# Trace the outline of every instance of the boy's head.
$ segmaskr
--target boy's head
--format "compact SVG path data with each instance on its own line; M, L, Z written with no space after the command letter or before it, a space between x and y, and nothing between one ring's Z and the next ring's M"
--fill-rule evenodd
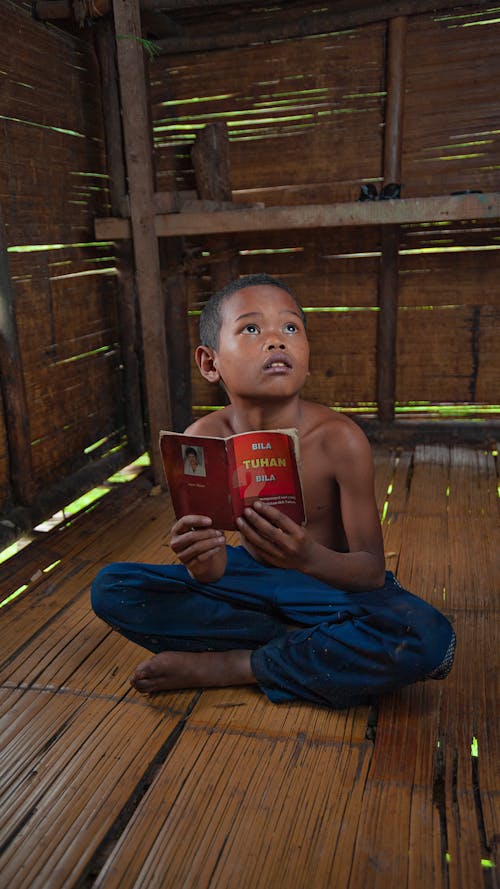
M186 463L188 463L192 471L195 471L199 464L198 456L197 452L194 447L187 446L185 450L185 455L184 453Z
M243 289L258 286L272 286L285 291L290 295L298 307L304 326L306 325L306 318L302 307L294 293L287 284L265 273L243 276L230 282L222 289L214 293L203 309L200 318L200 343L215 350L219 348L219 337L223 319L223 307L233 294Z

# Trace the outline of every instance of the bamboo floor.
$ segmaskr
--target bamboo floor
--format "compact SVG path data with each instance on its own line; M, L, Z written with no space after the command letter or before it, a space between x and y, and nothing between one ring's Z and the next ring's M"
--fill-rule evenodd
M44 535L0 568L0 582L3 595L27 583L27 590L0 611L0 783L0 889L84 889L181 889L275 889L362 889L495 889L495 845L498 840L498 646L499 534L496 461L491 450L423 445L410 450L375 450L376 488L383 524L387 562L404 585L436 604L452 618L459 640L453 673L443 682L422 682L368 706L338 712L302 704L275 706L255 689L194 690L143 697L129 687L128 676L145 652L112 632L90 612L89 583L99 567L113 560L169 561L168 530L173 518L167 494L154 495L145 476L119 488L71 525Z

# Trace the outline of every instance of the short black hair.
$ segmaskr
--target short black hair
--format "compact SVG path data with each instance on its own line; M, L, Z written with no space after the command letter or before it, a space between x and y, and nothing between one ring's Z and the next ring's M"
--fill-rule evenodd
M304 326L306 325L306 317L300 302L288 284L265 273L259 273L240 277L230 282L221 289L213 294L204 307L201 313L199 326L200 330L200 340L201 344L216 350L219 345L219 336L222 323L222 305L236 292L247 287L260 286L273 286L285 291L290 295L298 307Z

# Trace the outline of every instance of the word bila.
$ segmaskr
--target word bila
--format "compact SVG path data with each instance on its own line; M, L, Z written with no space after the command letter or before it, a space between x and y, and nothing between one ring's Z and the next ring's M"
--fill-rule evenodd
M256 469L278 467L286 467L287 463L286 459L282 457L263 457L241 460L247 470L252 469ZM276 476L273 474L270 475L264 474L255 476L255 481L261 483L276 481ZM271 442L257 442L252 444L252 450L263 450L272 449Z

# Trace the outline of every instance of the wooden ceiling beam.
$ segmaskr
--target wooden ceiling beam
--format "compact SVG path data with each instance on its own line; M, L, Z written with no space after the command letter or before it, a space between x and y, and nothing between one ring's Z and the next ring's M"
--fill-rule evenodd
M259 0L140 0L141 10L146 8L169 11L178 11L192 9L203 9L207 7L241 6L248 5L259 6ZM263 7L266 4L262 2Z
M192 30L190 36L168 36L158 41L158 47L162 53L190 52L224 48L245 46L250 42L266 42L273 40L306 36L326 31L341 30L377 22L400 16L422 15L431 12L438 14L454 8L471 7L489 9L497 6L489 0L478 0L474 3L469 0L404 0L355 5L345 0L341 0L335 6L335 11L305 15L301 18L290 20L290 12L278 13L274 24L258 27L258 23L252 27L248 25L245 30L235 27L232 31L210 35L198 35ZM233 5L256 5L256 0L241 0L236 4L227 0L151 0L140 0L140 12L175 12ZM44 21L74 18L72 0L34 0L32 7L34 18ZM111 0L99 0L99 12L102 16L111 7ZM192 24L193 30L196 23L194 18Z
M344 226L354 226L402 224L473 219L500 219L500 192L431 197L399 199L388 201L349 202L334 204L321 204L250 209L223 210L157 214L155 218L155 229L157 237L230 233ZM95 235L98 240L114 240L131 237L130 219L106 217L95 219Z
M168 12L199 8L235 5L235 0L176 0L140 0L140 11L153 13ZM73 4L71 0L33 0L32 9L34 18L40 20L58 20L74 18ZM112 10L112 0L99 0L96 9L96 17L104 14ZM238 0L237 5L256 5L256 0Z
M400 0L396 2L385 0L376 4L371 3L360 7L344 6L333 11L307 14L300 18L291 20L289 12L280 10L272 24L259 25L255 18L243 28L237 25L231 31L197 35L194 28L195 22L189 35L158 40L156 44L160 54L168 54L198 52L229 48L245 47L252 43L264 43L277 40L291 39L329 32L349 29L401 16L422 15L429 12L436 13L460 7L495 7L491 0L481 0L474 4L467 0ZM158 0L146 0L146 2L158 2Z

